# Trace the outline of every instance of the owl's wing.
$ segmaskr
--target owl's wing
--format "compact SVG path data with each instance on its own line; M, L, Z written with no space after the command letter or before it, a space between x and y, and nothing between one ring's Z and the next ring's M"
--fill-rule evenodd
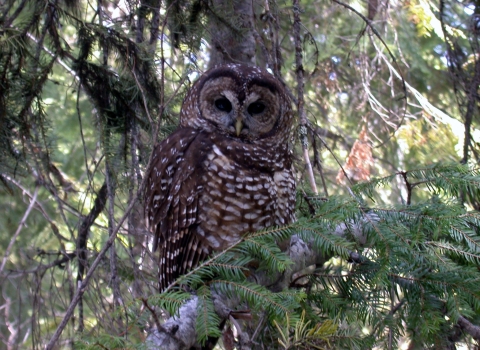
M179 276L192 268L207 255L195 233L198 223L199 195L203 188L201 181L203 169L203 162L209 150L207 139L202 133L190 128L180 128L155 147L151 168L146 175L148 179L145 195L145 213L148 228L154 235L153 250L160 247L160 262L159 281L161 292Z

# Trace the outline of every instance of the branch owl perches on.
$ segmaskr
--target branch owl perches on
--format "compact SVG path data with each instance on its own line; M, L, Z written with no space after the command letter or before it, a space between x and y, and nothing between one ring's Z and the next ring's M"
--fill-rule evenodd
M292 156L288 145L293 125L293 115L290 101L281 83L272 75L258 68L235 64L231 64L211 69L202 75L187 94L181 110L179 128L155 147L151 169L146 173L145 213L149 230L154 234L154 249L160 248L159 288L162 292L179 277L194 268L210 254L224 250L239 240L244 234L276 225L284 225L295 221L295 182L292 166Z

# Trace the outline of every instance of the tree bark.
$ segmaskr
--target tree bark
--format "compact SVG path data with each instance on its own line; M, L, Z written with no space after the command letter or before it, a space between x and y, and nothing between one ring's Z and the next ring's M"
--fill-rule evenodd
M208 29L210 37L210 53L209 68L228 63L241 63L249 65L256 65L255 58L256 48L254 34L254 14L253 1L236 0L232 1L214 0L209 8L208 14L209 22Z

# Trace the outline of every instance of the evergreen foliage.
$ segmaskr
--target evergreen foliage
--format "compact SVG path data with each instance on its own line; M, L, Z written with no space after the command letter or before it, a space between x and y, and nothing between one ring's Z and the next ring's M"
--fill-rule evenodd
M369 344L384 347L395 345L408 333L418 344L428 348L440 343L445 345L455 331L454 326L461 315L478 320L480 309L480 278L478 270L480 254L479 213L466 211L456 200L463 191L471 191L479 188L480 175L476 171L460 165L445 166L439 165L430 168L407 171L407 176L425 184L424 189L415 189L429 194L430 199L422 202L392 207L367 205L362 201L380 185L386 185L383 178L354 186L355 199L334 197L326 201L313 198L316 210L315 215L305 217L289 227L253 234L231 249L210 260L187 278L182 278L181 282L195 287L207 280L213 289L230 297L237 297L256 314L266 314L269 321L265 326L273 339L277 339L286 349L321 340L325 341L323 347L360 349ZM268 259L276 248L275 238L285 238L296 232L305 242L311 242L315 251L329 259L328 263L302 276L309 281L295 288L276 293L249 281L237 266L243 266L258 259L266 270L281 272L288 264L288 256L280 266L277 259ZM203 319L196 324L202 326L198 332L207 336L206 328L218 330L218 319L212 317L216 314L202 303ZM360 243L348 239L348 230L361 230ZM361 256L352 262L349 254L353 251L359 252ZM442 193L444 179L450 179L448 188ZM345 224L345 235L339 235L338 228ZM199 293L205 293L205 285L201 284ZM239 248L245 245L256 249ZM263 345L269 342L262 339Z

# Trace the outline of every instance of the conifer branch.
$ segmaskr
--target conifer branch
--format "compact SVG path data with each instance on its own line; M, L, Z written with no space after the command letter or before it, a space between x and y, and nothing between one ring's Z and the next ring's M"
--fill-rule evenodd
M151 329L146 342L147 349L165 349L170 350L201 349L197 341L197 336L194 325L197 318L197 308L198 298L194 296L178 310L178 314L168 319L161 328ZM287 290L297 274L312 265L322 265L329 257L314 248L313 243L307 243L297 235L292 235L287 253L292 263L283 271L272 275L271 272L257 271L248 278L258 285L267 287L271 292L276 293ZM222 321L226 320L239 304L238 295L213 290L214 300L215 311ZM336 230L334 234L343 237L352 226L344 225ZM243 334L243 346L239 349L248 350L252 344L244 339L249 335ZM240 286L244 291L254 296L257 292ZM352 259L358 260L358 253L351 252ZM270 305L275 306L276 302L272 300ZM361 230L354 231L361 236ZM281 310L282 306L276 304ZM263 299L269 304L268 299ZM221 280L216 282L221 284ZM259 322L263 322L261 317Z
M327 291L334 288L336 297L342 298L343 293L348 294L350 307L358 307L360 314L372 315L372 336L376 338L385 336L387 343L394 344L397 336L396 330L384 333L386 319L401 314L394 318L416 317L412 309L428 307L442 315L448 316L459 322L455 325L447 322L443 327L459 327L476 340L479 327L466 318L469 307L475 309L479 302L477 269L479 237L475 230L480 221L476 213L463 212L449 205L434 201L428 205L409 204L398 209L364 208L359 190L363 186L356 186L352 192L355 200L337 201L334 196L327 201L314 201L310 204L318 205L316 214L284 228L274 228L255 233L219 255L212 258L182 283L208 283L217 294L214 298L215 311L223 322L241 305L260 305L265 315L280 313L295 309L295 298L302 298L302 290L308 290L308 283L322 285L323 289L308 293L310 299L316 294L327 303L333 296ZM243 256L259 254L255 249L247 250L246 247L256 247L264 252L261 259L266 261L273 251L267 238L273 236L285 239L293 232L299 233L291 235L285 253L290 260L282 271L273 259L269 261L266 269L252 269L247 281L241 277L242 266L248 266L248 260ZM421 182L423 177L434 179L443 178L452 171L457 174L449 194L460 185L466 188L477 187L478 177L473 177L461 166L427 168L406 172L406 176ZM325 262L333 256L339 256L353 264L346 275L329 269ZM175 319L168 318L169 324L177 322L177 328L189 315L180 310ZM444 239L454 239L451 243L429 240L432 234L439 235ZM242 252L242 260L236 260L231 253L236 250ZM250 321L250 340L258 326ZM373 298L378 305L367 311L373 305L365 297ZM215 277L226 273L230 269L236 271L228 274L229 278ZM171 337L160 329L161 337ZM368 297L362 292L366 289L372 294ZM399 259L392 267L390 259ZM321 305L327 311L332 305ZM195 339L190 339L188 344L195 344ZM400 298L398 287L405 296ZM335 317L343 317L338 315L339 310L335 310ZM261 244L250 244L258 239ZM240 349L248 348L249 343ZM182 334L176 336L184 339ZM205 277L213 280L208 282Z

